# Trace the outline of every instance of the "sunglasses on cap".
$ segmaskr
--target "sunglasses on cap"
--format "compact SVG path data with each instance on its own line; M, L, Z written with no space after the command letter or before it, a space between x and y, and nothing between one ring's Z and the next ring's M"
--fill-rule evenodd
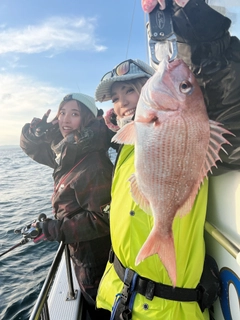
M101 81L103 81L111 78L114 76L122 76L128 74L130 70L131 64L133 64L141 71L145 73L149 73L140 66L137 62L131 59L129 59L122 62L118 65L111 71L106 73L101 79Z

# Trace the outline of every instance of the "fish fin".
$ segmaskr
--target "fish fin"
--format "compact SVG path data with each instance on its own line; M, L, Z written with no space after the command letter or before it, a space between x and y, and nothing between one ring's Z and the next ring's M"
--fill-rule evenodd
M150 208L150 204L148 200L145 196L141 191L139 188L137 183L135 174L132 174L130 178L129 179L131 186L131 193L134 200L146 213L151 214L152 214Z
M138 122L147 124L156 123L158 124L159 122L159 120L155 110L152 111L150 110L147 115L139 115L135 118L135 122Z
M147 239L140 250L137 256L135 261L135 265L140 264L143 260L152 255L157 254L162 262L168 273L170 279L174 287L176 286L177 275L176 266L176 259L174 243L172 232L166 237L159 235L159 231L155 228L153 228L150 233Z
M201 177L201 182L203 182L203 179L208 175L206 174L210 171L212 174L211 167L216 166L217 168L216 161L220 160L221 162L221 158L219 156L219 152L221 148L225 153L227 153L223 147L222 148L222 144L231 144L224 136L223 138L223 134L226 134L235 135L226 129L224 128L223 128L221 124L215 121L209 120L210 128L210 136L209 143L206 155L206 159L201 171L200 175Z
M183 216L191 211L194 202L197 194L202 183L204 179L207 175L210 170L212 174L211 167L216 166L217 168L216 161L220 160L219 153L220 149L226 152L222 145L223 144L230 144L227 139L222 135L225 134L235 135L226 129L221 126L221 124L213 120L209 120L210 130L210 136L208 148L206 154L206 158L204 163L200 171L198 180L193 189L189 197L186 201L178 211L179 216Z
M240 116L240 112L239 105L237 104L229 108L223 112L217 117L216 121L220 123L222 123L226 122L231 123L233 119L235 121Z
M240 159L240 147L236 147L238 148L235 148L232 152L229 157L230 161L230 163L231 163Z
M136 137L134 121L130 121L132 122L128 123L121 128L113 137L111 141L114 142L122 144L133 145L135 142L135 135Z

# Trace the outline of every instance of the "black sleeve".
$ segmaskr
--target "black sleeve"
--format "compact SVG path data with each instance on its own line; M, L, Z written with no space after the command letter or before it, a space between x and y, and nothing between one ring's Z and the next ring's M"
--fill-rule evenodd
M108 213L103 210L110 202L110 197L113 165L107 155L107 151L110 145L111 134L109 134L108 128L103 121L96 120L91 123L89 127L82 131L78 138L79 139L76 147L84 148L89 155L88 161L83 162L81 166L73 171L69 177L71 182L68 186L69 190L68 198L64 204L65 208L63 208L64 214L64 218L59 214L58 219L45 221L43 231L49 241L63 241L68 244L91 240L110 235ZM72 211L70 209L72 200L76 209L76 202L79 209Z
M180 8L177 4L173 4L173 20L174 30L177 36L178 46L178 56L186 62L195 75L202 90L207 108L208 115L210 119L222 123L225 128L232 132L235 136L225 135L226 138L232 145L222 145L227 152L227 156L222 150L220 156L222 160L217 162L218 169L213 169L214 174L217 175L232 170L240 170L240 152L238 152L240 145L240 43L239 39L230 35L229 28L231 24L231 20L213 9L202 0L190 0L184 8Z
M46 219L45 221L41 223L42 229L42 231L46 237L48 241L56 241L61 242L59 241L64 241L64 237L63 233L61 229L62 221L55 219Z
M92 240L109 235L109 222L108 211L104 210L109 206L110 200L110 195L113 165L106 155L100 152L96 152L92 158L90 158L85 167L81 167L81 171L74 173L76 180L71 183L70 187L74 192L75 198L80 208L74 212L70 212L59 222L61 220L51 220L51 222L46 222L47 225L44 232L48 240L61 240L68 244ZM80 175L82 171L84 175Z
M22 130L20 138L20 146L25 153L31 158L38 163L46 165L52 168L54 168L55 164L55 159L54 161L55 156L54 152L51 150L51 146L49 142L45 141L44 138L39 137L35 137L33 133L31 133L30 128L30 123L26 123L22 129Z
M42 223L43 232L49 241L62 241L67 244L76 243L84 241L88 241L103 237L109 235L109 220L108 213L98 213L86 211L81 211L80 213L76 214L72 217L66 217L62 220L53 219L48 219Z
M62 228L66 243L85 241L92 240L109 234L109 220L108 213L103 210L109 205L110 201L111 178L112 170L112 164L106 164L107 166L101 166L96 157L96 163L94 163L94 167L89 167L84 180L79 178L73 186L75 192L75 196L82 212L71 217L65 217L61 228ZM95 169L97 165L99 169Z

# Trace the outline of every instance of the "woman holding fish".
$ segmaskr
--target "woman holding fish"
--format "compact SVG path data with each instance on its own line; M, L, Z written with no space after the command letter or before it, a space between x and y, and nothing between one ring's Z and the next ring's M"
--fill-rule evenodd
M156 131L161 132L154 106L154 93L150 89L158 85L158 79L154 76L148 81L155 71L140 60L126 60L104 76L96 91L96 99L100 101L112 100L118 124L124 136L124 128L132 124L126 124L135 113L137 105L140 109L139 120L143 126L143 132L138 134L142 137L142 141L134 143L134 129L125 133L128 138L127 144L123 145L119 153L116 165L112 187L112 198L110 214L110 225L112 244L113 249L98 291L97 307L112 311L112 319L119 319L121 315L125 319L182 319L209 319L208 311L198 298L199 291L194 289L199 285L204 263L205 249L203 235L207 201L208 184L205 180L197 195L196 185L192 185L194 191L186 205L184 213L191 212L183 216L173 214L165 210L163 201L161 210L154 213L145 196L139 197L142 185L138 185L139 172L146 172L149 176L149 189L148 200L160 198L161 194L154 193L155 181L151 180L158 176L157 168L164 162L173 162L171 158L162 159L160 155L153 154L155 148L159 152L158 143ZM157 230L151 239L150 245L145 246L143 258L138 259L140 251L152 230ZM175 196L161 186L162 193L166 194L167 206L173 202ZM144 157L144 149L151 145L149 152L138 168L135 158ZM144 94L139 101L140 92L139 88L148 80L147 86L148 90L144 90ZM176 74L165 70L166 79L174 79ZM177 140L181 132L174 132L174 127L167 127ZM166 172L166 175L175 175L175 181L181 176L175 172ZM148 106L150 108L148 117L141 119ZM178 84L173 82L172 90L178 88ZM191 73L184 66L180 63L185 72ZM175 160L174 165L179 172L178 164ZM184 182L180 194L185 192ZM166 149L171 149L171 145L165 145ZM164 96L159 91L159 99ZM124 141L124 137L120 137L118 141ZM194 81L192 88L198 85ZM161 217L162 212L166 212L165 216ZM146 104L146 98L151 100ZM145 210L149 212L154 214L146 214ZM165 221L161 226L159 221ZM194 93L193 99L198 98ZM158 256L158 248L161 248ZM151 98L146 96L152 94ZM181 100L179 96L177 103Z
M207 52L199 51L196 43L191 47L192 61L191 70L180 58L170 62L163 60L155 73L142 61L130 59L121 63L103 76L96 90L96 99L101 102L112 100L114 111L108 113L106 123L117 132L113 141L123 144L117 158L112 187L112 199L110 213L110 227L112 243L112 250L98 292L97 307L112 311L111 319L179 319L183 320L194 319L209 319L208 309L218 296L219 284L217 277L217 268L207 266L209 259L205 260L204 226L206 213L208 190L207 174L220 158L218 154L223 145L229 147L228 141L222 135L226 134L235 142L229 132L214 121L223 110L222 101L216 101L221 95L210 95L217 87L207 83L205 93L213 103L206 108L202 92L192 71L197 73L197 60ZM229 20L210 8L201 0L181 1L180 12L174 3L178 30L187 26L184 19L186 16L195 28L194 22L208 41L213 41L217 37L228 37ZM207 82L209 75L224 68L224 58L218 63L214 60L207 61L203 56L205 64L198 68L198 77L203 71ZM205 16L204 29L198 24L199 20L189 16L195 7L198 18ZM188 47L189 42L185 39L183 30L181 40L186 40L187 44L181 43L180 55L184 53L183 46ZM235 96L235 87L233 83L231 97ZM211 24L220 26L211 30ZM150 1L145 0L142 4L148 5ZM116 122L111 125L113 119L116 114ZM157 1L152 1L153 8ZM159 1L163 8L164 1ZM143 91L138 89L144 85ZM210 285L206 289L206 281Z

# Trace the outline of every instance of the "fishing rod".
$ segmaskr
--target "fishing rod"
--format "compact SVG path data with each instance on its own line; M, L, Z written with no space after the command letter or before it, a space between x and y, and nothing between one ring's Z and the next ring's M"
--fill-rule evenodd
M42 233L42 229L37 227L33 227L32 225L33 223L42 222L45 220L46 220L47 216L44 214L40 214L37 220L35 220L32 222L23 227L17 228L14 231L15 234L22 234L23 238L20 242L16 244L4 252L0 254L0 258L1 257L11 251L18 247L27 243L32 240L36 243L37 242L41 240L44 236Z

